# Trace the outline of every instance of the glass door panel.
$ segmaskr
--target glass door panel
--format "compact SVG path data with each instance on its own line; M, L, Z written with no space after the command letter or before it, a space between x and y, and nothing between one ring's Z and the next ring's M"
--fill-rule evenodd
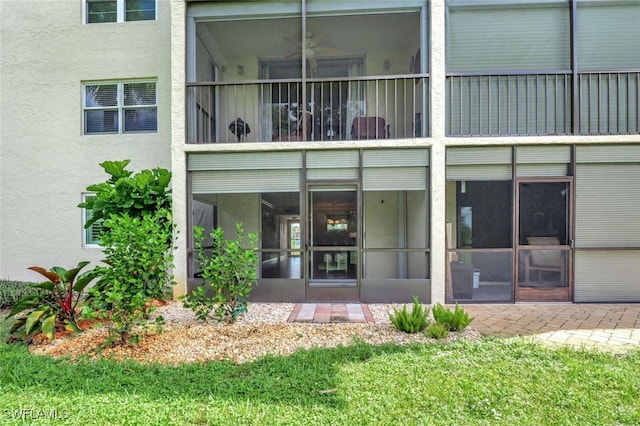
M308 218L309 248L309 280L311 286L357 286L357 231L358 227L357 212L357 189L355 185L342 185L340 186L325 186L311 187L309 191L309 214Z
M555 180L551 181L518 181L518 202L517 241L518 265L516 281L516 301L570 301L571 297L570 279L571 243L571 180Z

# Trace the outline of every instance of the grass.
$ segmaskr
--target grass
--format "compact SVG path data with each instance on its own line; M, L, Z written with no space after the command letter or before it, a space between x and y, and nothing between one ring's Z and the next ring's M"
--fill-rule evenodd
M289 357L269 356L252 363L242 365L220 362L174 367L156 365L144 366L132 362L120 363L109 360L72 362L30 355L25 346L0 344L0 424L28 424L139 425L330 425L511 425L640 424L640 350L623 355L564 349L549 349L522 341L511 342L486 338L476 342L459 341L401 347L393 345L374 346L356 342L346 348L302 350ZM4 343L7 324L0 322L0 337Z

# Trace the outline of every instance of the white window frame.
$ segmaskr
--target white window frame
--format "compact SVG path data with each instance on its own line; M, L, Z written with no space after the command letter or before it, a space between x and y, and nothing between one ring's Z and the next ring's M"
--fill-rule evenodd
M82 131L84 136L93 136L121 134L158 133L158 91L157 80L151 79L144 80L100 81L90 81L82 83ZM93 110L117 110L118 120L118 130L110 132L97 132L87 133L86 112ZM124 86L128 84L135 84L137 83L153 83L155 86L155 104L149 105L124 105ZM133 130L125 131L125 110L136 109L152 109L154 107L156 111L156 130ZM117 85L117 97L115 106L99 107L87 107L86 87L98 85L113 85Z
M88 3L92 2L92 0L84 0L82 3L84 24L107 24L112 23L135 22L142 22L150 20L128 21L126 19L126 0L110 0L116 3L116 21L110 22L106 22L90 23L88 18L88 14L89 10ZM154 0L154 21L158 19L158 0Z
M90 248L101 248L100 243L95 241L90 237L95 233L100 233L101 224L99 222L95 223L88 228L85 228L86 223L87 223L90 211L89 209L82 208L82 246ZM95 193L82 193L82 203L86 202L88 198L95 197Z

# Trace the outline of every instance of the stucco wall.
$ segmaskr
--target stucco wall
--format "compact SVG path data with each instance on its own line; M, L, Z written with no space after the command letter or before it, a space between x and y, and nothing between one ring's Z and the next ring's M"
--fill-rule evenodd
M99 261L102 257L99 249L82 247L82 225L81 210L76 207L88 185L106 180L107 176L98 164L106 160L132 159L131 169L137 171L143 168L171 167L170 146L170 24L169 1L158 0L158 20L125 23L83 24L82 1L21 1L4 0L0 3L1 77L0 122L1 136L0 279L39 280L37 276L26 268L34 264L45 266L75 266L79 260ZM84 136L82 126L82 83L86 81L115 80L119 81L134 78L157 79L158 103L158 132L145 134Z

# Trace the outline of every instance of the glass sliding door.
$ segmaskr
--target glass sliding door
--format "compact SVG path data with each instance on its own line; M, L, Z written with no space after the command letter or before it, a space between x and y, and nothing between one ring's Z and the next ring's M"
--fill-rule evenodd
M571 201L572 181L567 179L546 179L544 180L519 180L517 186L517 257L518 265L516 281L516 301L571 301L571 278L572 212Z
M335 299L358 300L358 227L358 193L356 184L346 184L344 185L310 185L308 191L307 244L308 274L308 299Z

